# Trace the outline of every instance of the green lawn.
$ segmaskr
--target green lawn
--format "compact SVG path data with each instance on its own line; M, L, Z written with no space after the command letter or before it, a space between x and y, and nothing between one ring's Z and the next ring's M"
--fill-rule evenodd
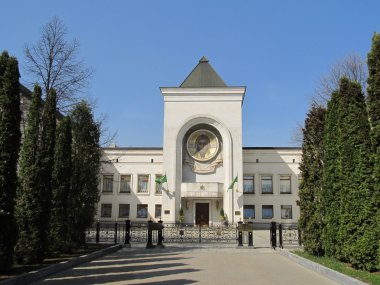
M376 285L380 285L380 271L370 273L370 272L363 271L354 269L348 264L338 261L332 258L326 257L322 257L314 256L303 251L300 250L292 252L300 256L325 266L329 268L344 274L360 280L369 284Z

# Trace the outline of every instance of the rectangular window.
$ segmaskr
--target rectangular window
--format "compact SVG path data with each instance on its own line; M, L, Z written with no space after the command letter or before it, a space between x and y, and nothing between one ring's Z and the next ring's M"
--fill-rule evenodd
M262 208L262 219L272 219L273 217L273 205L263 205Z
M291 176L280 176L280 193L283 194L290 194L291 192Z
M120 193L131 193L131 175L122 175L120 181Z
M262 194L273 194L273 180L272 176L261 176L261 182Z
M113 192L113 175L103 175L103 187L102 191L104 192L111 193Z
M281 218L284 219L292 219L292 205L281 205Z
M155 194L162 194L162 184L160 183L155 182ZM163 176L161 175L156 175L155 178L155 180L159 179Z
M160 218L161 220L162 205L160 204L156 204L155 207L155 218Z
M244 219L255 219L255 206L253 205L244 205L243 209L244 211Z
M146 204L138 204L137 207L137 218L147 218L148 216L148 205Z
M246 194L254 194L254 176L244 176L243 181L243 193Z
M149 175L138 175L138 193L148 193L149 177Z
M101 217L108 218L110 218L112 214L112 204L101 204Z
M122 218L129 218L130 209L130 205L128 204L119 204L119 217Z

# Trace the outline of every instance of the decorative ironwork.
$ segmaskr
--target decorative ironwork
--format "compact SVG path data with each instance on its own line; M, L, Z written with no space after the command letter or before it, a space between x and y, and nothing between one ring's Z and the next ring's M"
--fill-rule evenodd
M299 246L299 233L298 229L297 224L281 224L282 228L282 246Z

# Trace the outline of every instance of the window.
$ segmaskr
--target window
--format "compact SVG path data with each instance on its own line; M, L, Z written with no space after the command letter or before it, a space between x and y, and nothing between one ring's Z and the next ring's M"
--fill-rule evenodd
M253 205L244 205L243 209L244 213L244 219L254 219L255 217L255 206Z
M272 219L273 217L273 205L263 205L262 208L262 219Z
M148 216L148 205L146 204L138 204L137 207L137 218L147 218Z
M139 175L138 178L138 193L148 193L149 176L150 175Z
M121 176L120 185L120 193L131 193L131 175L123 175Z
M261 182L262 194L273 194L273 181L272 176L261 176Z
M130 205L128 204L119 204L119 217L122 218L129 218L130 209Z
M254 176L244 176L243 181L243 193L246 194L254 194Z
M113 175L103 175L103 192L112 193L113 191Z
M292 205L281 205L281 218L284 219L292 219Z
M112 204L101 204L101 217L108 218L110 218L112 214Z
M155 194L162 194L162 185L161 183L157 183L156 181L155 186ZM156 175L155 178L156 176L155 180L159 179L163 176L161 175Z
M291 192L291 176L280 176L280 193L283 194L290 194Z
M155 207L155 218L160 218L161 220L162 205L160 204L156 204Z

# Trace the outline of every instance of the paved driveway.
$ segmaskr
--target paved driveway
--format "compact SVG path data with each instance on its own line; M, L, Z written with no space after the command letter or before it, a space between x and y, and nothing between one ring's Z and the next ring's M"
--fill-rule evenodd
M52 276L35 284L163 284L167 285L174 284L227 284L231 285L245 284L266 285L270 284L293 285L299 284L306 285L337 284L316 273L305 268L287 259L269 248L249 249L223 248L203 248L172 247L168 248L148 250L141 248L122 249L115 253Z

